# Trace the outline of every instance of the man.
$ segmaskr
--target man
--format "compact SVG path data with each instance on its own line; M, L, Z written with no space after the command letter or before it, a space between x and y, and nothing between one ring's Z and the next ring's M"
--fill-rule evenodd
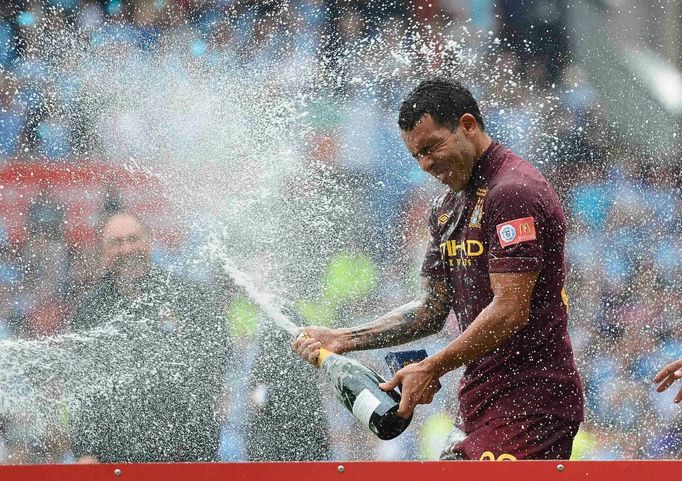
M656 391L660 393L669 388L674 382L682 377L682 358L666 365L654 378L653 382L658 384ZM682 402L682 389L681 387L673 402L678 403Z
M101 237L104 274L77 309L72 321L72 328L86 335L95 328L113 327L118 335L112 338L111 352L102 354L102 366L92 366L105 380L94 377L95 383L103 384L84 395L83 406L72 418L73 451L80 462L169 462L218 460L219 426L214 413L214 405L220 393L229 353L229 343L220 307L206 291L195 284L153 267L151 260L152 244L150 232L137 216L125 211L112 215L103 225Z
M456 313L462 334L441 351L401 370L381 389L392 389L402 384L401 416L410 416L416 405L430 403L438 389L440 376L461 366L467 366L459 391L461 423L466 439L447 448L441 459L569 459L573 439L583 418L583 394L567 332L568 304L564 289L565 272L564 255L565 218L557 197L550 185L536 169L487 135L477 103L469 91L458 83L438 78L420 83L407 97L401 106L398 121L403 141L423 170L435 177L449 189L434 202L430 217L430 239L422 270L422 291L419 298L369 323L348 329L307 328L308 338L298 339L292 347L309 362L314 362L321 346L338 353L356 350L380 348L405 343L440 331L451 309Z

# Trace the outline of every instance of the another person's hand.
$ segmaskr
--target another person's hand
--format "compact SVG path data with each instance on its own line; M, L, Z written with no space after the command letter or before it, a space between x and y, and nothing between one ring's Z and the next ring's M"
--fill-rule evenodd
M342 335L340 330L323 327L312 326L303 329L303 333L305 333L306 337L297 337L292 344L292 349L305 360L312 365L316 367L321 347L338 354L345 352L342 341Z
M427 404L431 403L436 393L440 390L441 386L438 376L427 358L423 361L416 363L410 364L396 372L394 377L389 381L378 385L383 391L390 391L401 385L401 400L397 414L404 418L410 418L417 404Z
M86 455L78 458L75 462L77 464L99 464L99 461L95 456L91 455Z
M657 374L653 380L654 383L660 383L656 389L657 392L663 392L677 380L682 378L682 358L667 365ZM680 403L682 400L682 387L674 399L674 403Z

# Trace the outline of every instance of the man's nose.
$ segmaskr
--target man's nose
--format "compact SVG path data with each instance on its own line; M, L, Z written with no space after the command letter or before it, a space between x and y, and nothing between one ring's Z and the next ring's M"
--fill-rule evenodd
M135 242L128 241L124 241L121 246L121 249L120 249L123 254L128 254L132 252L136 251L136 246Z

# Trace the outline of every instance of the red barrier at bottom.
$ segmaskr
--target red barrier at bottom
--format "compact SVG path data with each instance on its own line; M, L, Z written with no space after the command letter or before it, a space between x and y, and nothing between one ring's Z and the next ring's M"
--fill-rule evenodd
M445 461L441 462L405 462L241 463L78 465L0 466L0 481L11 481L202 481L206 480L237 481L320 481L324 480L353 481L562 481L671 481L682 480L682 462L673 461L579 462L519 461L488 462L473 461Z

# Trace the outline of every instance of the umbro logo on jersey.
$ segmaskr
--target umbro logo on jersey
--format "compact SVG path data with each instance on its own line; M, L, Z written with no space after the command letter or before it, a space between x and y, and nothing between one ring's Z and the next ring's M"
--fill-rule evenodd
M441 225L445 224L449 218L449 214L445 213L442 213L438 218L438 224Z

